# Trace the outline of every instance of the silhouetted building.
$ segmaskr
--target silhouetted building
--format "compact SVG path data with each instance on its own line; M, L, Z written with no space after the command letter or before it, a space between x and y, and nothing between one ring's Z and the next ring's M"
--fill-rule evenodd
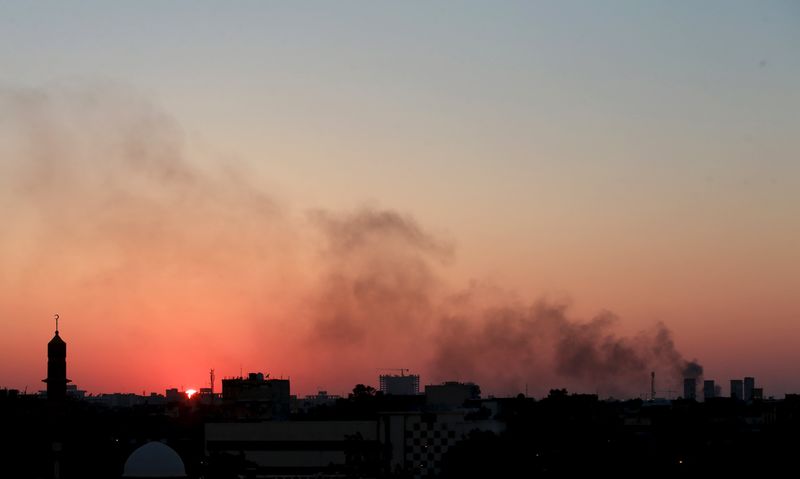
M430 413L414 412L379 413L369 419L307 420L303 421L209 422L205 424L205 448L210 458L239 458L243 466L228 468L225 473L247 472L254 477L386 477L387 471L404 472L400 477L416 478L438 477L441 472L442 462L448 451L460 441L465 440L471 431L483 431L498 434L505 430L505 425L497 420L468 419L463 412Z
M470 419L462 412L413 413L383 414L379 421L379 440L391 448L387 452L389 471L406 471L411 478L420 479L441 476L444 459L453 446L466 438L472 431L484 431L496 436L506 429L502 422L490 419ZM465 474L457 477L496 477L492 475L477 475ZM484 453L475 451L479 455Z
M324 390L319 390L316 394L308 395L301 399L295 398L296 409L301 410L308 410L308 409L323 405L333 405L335 402L342 397L338 395L333 395Z
M419 375L380 375L379 377L380 391L389 395L415 395L419 394Z
M156 393L152 393L148 396L131 393L108 393L104 394L93 395L84 397L87 402L107 407L112 409L129 408L146 405L155 406L162 406L166 405L166 400L165 396Z
M382 448L378 440L378 424L376 420L334 420L330 421L269 421L247 422L210 422L205 424L205 450L213 457L240 457L245 465L241 470L227 469L226 474L248 471L254 477L348 477L341 474L329 474L343 468L357 456L363 467L371 455L377 458ZM376 477L374 471L365 477Z
M167 403L176 403L181 402L186 399L186 394L181 392L176 388L169 388L171 389L166 389L165 394Z
M290 411L290 381L283 379L268 379L261 373L250 373L247 378L231 378L222 380L222 401L229 406L236 405L238 409L237 416L243 416L258 417L264 419L288 419Z
M47 349L48 354L47 371L47 378L43 380L47 385L47 397L49 401L62 401L65 399L67 390L67 383L71 381L66 377L66 344L59 335L57 328L54 336L48 344Z
M66 392L67 396L76 398L77 399L84 399L86 395L86 391L78 389L78 386L74 384L68 384L66 387Z
M743 399L743 381L741 380L735 379L730 381L730 397L736 399Z
M714 380L704 380L703 387L703 392L704 400L712 399L712 398L716 397L716 386Z
M208 387L209 388L200 388L195 397L201 404L210 405L217 404L221 402L220 394L214 393L212 388Z
M749 401L753 399L753 390L755 386L755 381L754 377L745 377L743 384L743 398L745 401Z
M684 399L688 399L695 400L696 398L696 392L697 386L695 378L684 378L684 393L683 395Z
M480 389L476 384L470 383L450 382L446 382L440 385L426 385L425 389L426 403L429 408L437 410L450 410L462 407L466 401L471 400L480 399Z
M763 388L753 388L752 396L752 400L763 400Z

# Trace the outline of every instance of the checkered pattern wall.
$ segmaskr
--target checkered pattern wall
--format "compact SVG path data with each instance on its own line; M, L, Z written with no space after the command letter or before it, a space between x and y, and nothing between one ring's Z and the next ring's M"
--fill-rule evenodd
M425 421L415 417L415 420L406 425L405 436L405 464L413 471L415 479L437 476L440 472L441 460L444 455L457 441L461 439L462 435L453 429L448 423L435 421Z

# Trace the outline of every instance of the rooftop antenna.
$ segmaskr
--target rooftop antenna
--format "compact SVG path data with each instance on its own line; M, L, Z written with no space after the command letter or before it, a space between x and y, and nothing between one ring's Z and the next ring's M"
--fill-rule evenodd
M214 368L210 369L210 382L211 392L213 396L214 391L215 373Z
M655 393L655 373L653 370L651 373L651 387L650 396L651 402L655 400L656 391Z
M59 314L56 313L54 316L55 320L55 326L56 324L55 330L56 334L58 334L59 328L58 326Z

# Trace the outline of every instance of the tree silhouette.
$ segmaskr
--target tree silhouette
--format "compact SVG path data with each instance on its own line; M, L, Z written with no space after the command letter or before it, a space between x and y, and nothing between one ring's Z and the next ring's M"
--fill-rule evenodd
M376 389L371 386L369 386L362 384L357 384L353 389L352 393L349 394L349 398L358 400L358 399L375 397L379 393Z

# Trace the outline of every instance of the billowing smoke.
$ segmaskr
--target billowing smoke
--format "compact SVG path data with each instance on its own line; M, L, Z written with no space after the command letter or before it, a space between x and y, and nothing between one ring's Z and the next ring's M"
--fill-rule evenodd
M527 384L538 392L559 384L608 395L629 396L646 391L651 371L657 371L659 379L670 385L679 384L683 375L701 376L702 368L695 362L686 361L675 347L671 332L661 323L632 337L622 337L615 334L615 325L620 321L613 313L605 311L584 322L569 317L567 303L542 301L527 305L496 287L474 284L467 290L453 295L435 273L451 256L451 248L420 228L414 220L391 211L366 209L349 214L314 212L312 218L322 234L324 263L329 269L320 279L312 314L314 339L335 349L340 356L347 351L357 354L361 361L379 361L395 352L398 361L427 371L429 380L472 380L481 382L486 389L505 393L524 390ZM420 357L428 358L425 364L418 363Z
M683 377L697 379L703 377L703 367L695 360L687 361L683 369Z
M434 314L433 307L441 284L434 273L430 261L446 261L452 254L452 247L424 232L412 218L391 211L365 208L354 213L340 214L319 210L310 213L310 220L322 232L322 244L317 261L324 266L317 284L315 307L311 312L315 335L322 339L337 343L362 345L366 340L375 341L383 337L408 337L411 330L417 335L424 332Z
M179 386L186 376L204 374L209 364L238 363L253 350L254 318L265 314L263 303L275 308L277 298L288 296L293 283L294 229L288 226L285 213L276 198L248 180L246 172L191 150L180 126L147 98L122 86L106 85L88 88L0 89L0 211L4 232L0 237L0 289L14 294L0 294L0 313L16 325L8 335L31 327L30 337L51 329L48 319L57 311L62 316L62 331L72 342L70 369L78 383L95 391L113 387L126 390L165 385ZM26 376L40 375L38 355L26 358L32 348L15 349L23 341L9 342L2 364L33 364ZM80 368L91 369L104 363L117 374L95 375L94 382ZM3 378L20 373L3 369Z
M498 288L475 282L462 292L444 281L446 266L455 258L453 243L427 231L412 217L389 209L363 208L347 212L317 209L297 217L247 172L193 149L178 124L149 101L125 88L104 86L96 89L0 89L0 209L6 230L0 237L0 314L18 318L50 317L56 304L76 337L87 338L80 355L70 365L78 370L72 377L91 390L172 386L176 370L204 378L209 366L225 374L238 373L238 365L304 377L306 388L318 385L344 390L357 382L373 382L379 367L411 367L429 382L453 379L479 382L484 390L513 394L529 385L536 394L561 386L616 395L636 395L647 387L651 369L670 382L702 375L702 366L680 355L667 328L661 324L632 337L616 335L617 316L605 311L585 321L572 318L565 302L541 300L532 304ZM115 370L114 380L97 375L95 384L86 378L94 361ZM0 364L14 364L28 352L10 345L2 354ZM112 334L125 339L110 345L104 340ZM3 378L16 373L0 368Z
M663 324L656 324L651 331L644 331L632 337L622 337L615 334L614 327L619 320L612 312L602 312L586 322L568 318L566 304L539 301L530 306L514 305L488 308L445 318L435 338L434 371L442 377L470 378L481 377L493 388L502 391L522 391L528 384L538 392L558 384L608 395L628 397L643 391L651 371L656 371L671 384L677 384L683 372L692 365L695 371L699 364L686 362L675 348L671 334Z

